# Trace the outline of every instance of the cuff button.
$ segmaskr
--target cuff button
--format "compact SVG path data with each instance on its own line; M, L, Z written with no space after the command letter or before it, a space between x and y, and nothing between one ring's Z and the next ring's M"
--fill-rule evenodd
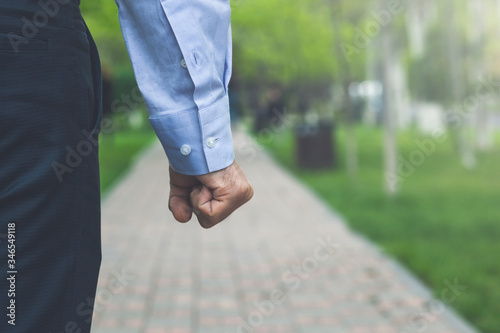
M207 146L210 148L214 148L216 145L216 140L217 142L216 138L212 137L209 137L207 140Z
M181 146L180 151L182 155L186 156L190 154L191 152L191 148L190 146L185 144L186 145Z

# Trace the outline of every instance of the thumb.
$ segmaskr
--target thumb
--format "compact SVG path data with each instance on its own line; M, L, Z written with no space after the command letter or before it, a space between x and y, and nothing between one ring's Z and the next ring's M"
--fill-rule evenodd
M169 208L172 213L174 217L178 222L185 223L191 219L192 215L192 209L189 203L186 198L178 196L172 196L169 200Z
M206 186L204 185L200 185L195 188L191 193L191 201L193 209L196 215L202 208L205 208L206 210L206 206L210 203L213 198L213 194L211 190Z

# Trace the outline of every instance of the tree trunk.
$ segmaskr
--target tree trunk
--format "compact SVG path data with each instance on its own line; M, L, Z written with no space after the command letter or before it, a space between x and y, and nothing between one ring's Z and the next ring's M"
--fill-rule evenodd
M357 139L355 129L355 123L353 123L353 104L349 95L349 86L351 82L349 63L346 60L343 64L344 68L342 77L341 78L343 89L343 97L345 109L346 145L346 169L351 181L356 182L358 175L358 150ZM340 43L337 43L336 52L338 59L345 59L340 48ZM334 28L337 34L340 35L340 29L337 23L334 21Z
M473 7L471 11L473 13L472 22L477 23L469 26L472 30L476 48L478 51L475 61L476 66L475 71L476 77L482 77L484 78L487 71L485 59L485 35L486 29L484 4L484 0L475 0L471 3ZM480 98L476 116L476 122L475 139L478 150L485 151L491 149L494 141L493 137L494 135L492 127L490 123L490 114L487 100L490 100L494 96L490 96L485 98Z
M451 96L454 104L462 106L465 98L464 78L463 71L464 71L463 64L460 60L460 56L462 52L460 40L457 37L456 2L453 0L447 0L445 8L448 14L447 25L447 39L449 44L447 46L447 55L448 59L451 88ZM468 137L467 133L471 127L471 112L464 112L462 118L461 126L456 131L456 136L458 150L462 164L467 168L471 169L475 167L477 163L475 158L471 141Z
M355 113L353 101L351 100L349 92L350 81L345 81L344 86L344 94L346 117L345 123L346 129L346 165L347 171L351 181L355 182L357 180L358 172L358 153L356 133L355 126L354 113Z
M385 182L384 186L388 195L393 196L398 192L399 187L397 171L397 149L396 132L397 114L395 108L394 92L391 68L394 62L394 55L395 51L393 48L390 27L382 29L382 47L383 55L382 59L383 81L384 93L383 91L384 111L384 176Z

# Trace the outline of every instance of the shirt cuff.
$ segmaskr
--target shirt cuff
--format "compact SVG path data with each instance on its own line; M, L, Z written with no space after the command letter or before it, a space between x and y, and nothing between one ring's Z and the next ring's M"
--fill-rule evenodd
M159 117L150 117L151 123L168 157L171 167L178 173L189 175L200 175L224 169L234 162L234 153L230 121L228 96L226 94L222 99L202 110L193 109Z

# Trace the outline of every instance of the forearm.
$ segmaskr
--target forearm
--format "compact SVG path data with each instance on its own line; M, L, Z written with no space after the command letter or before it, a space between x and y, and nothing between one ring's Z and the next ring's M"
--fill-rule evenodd
M204 174L225 168L233 162L234 158L230 126L227 87L231 74L231 52L230 9L228 0L169 0L165 1L153 0L134 1L130 0L116 0L119 7L120 23L139 86L146 102L152 124L168 156L171 166L180 173L194 175Z

